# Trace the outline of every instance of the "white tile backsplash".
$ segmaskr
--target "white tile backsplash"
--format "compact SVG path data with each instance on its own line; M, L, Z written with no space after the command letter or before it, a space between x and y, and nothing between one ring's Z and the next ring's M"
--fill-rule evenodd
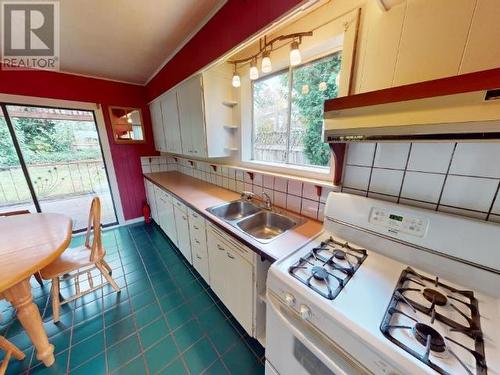
M408 170L421 171L440 173L447 173L454 147L454 143L413 143L408 165Z
M347 164L366 166L371 166L373 162L374 153L375 149L375 144L353 143L348 144L347 151Z
M308 183L304 183L303 186L302 195L303 197L311 200L318 201L319 199L317 187L316 185Z
M398 170L382 169L374 168L372 172L369 189L372 192L393 195L398 196L400 191L402 181L404 172Z
M318 214L319 202L303 198L301 204L301 214L307 217L314 218L312 219L317 219Z
M275 177L274 180L274 190L276 190L282 192L287 192L287 183L288 183L287 179L280 177Z
M410 147L410 143L379 143L376 148L374 163L374 167L386 168L399 169L404 169L408 158L408 154Z
M447 179L444 188L440 204L450 206L472 210L487 212L492 204L496 190L498 185L498 181L491 179L480 178L460 176L453 176L449 175Z
M445 175L439 174L416 172L407 171L405 176L401 193L401 197L404 198L404 197L432 203L437 203L444 183Z
M500 198L495 199L500 180L500 142L484 143L464 143L440 142L438 143L412 143L386 143L373 144L363 143L349 145L343 179L342 191L353 194L366 195L400 203L477 218L492 220L495 214L500 215ZM374 166L361 167L368 163L369 157L374 154Z
M286 208L286 193L285 193L278 191L275 190L274 193L274 204L279 207Z
M450 170L450 173L462 175L488 177L500 178L500 143L491 143L484 142L480 143L459 143L456 148Z
M263 178L263 186L270 189L274 189L274 176L266 175L264 175Z
M286 208L292 211L299 212L301 211L301 197L293 195L287 194L287 197Z
M288 188L287 192L288 194L292 194L300 197L302 194L302 182L297 180L289 180L288 183Z
M345 187L347 187L362 190L367 190L371 172L371 168L367 167L349 166L345 168L344 174L343 183Z

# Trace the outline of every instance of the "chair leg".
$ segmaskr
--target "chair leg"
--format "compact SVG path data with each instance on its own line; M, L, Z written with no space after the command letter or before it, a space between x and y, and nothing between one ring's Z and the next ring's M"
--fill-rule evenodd
M111 284L113 288L116 292L120 292L120 288L119 287L114 280L107 271L107 270L104 265L100 262L98 262L97 264L96 262L96 267L99 269L101 273L107 281Z
M58 277L52 279L52 283L51 296L52 301L53 319L54 323L55 323L59 322L60 312L60 303L59 298L60 294L59 289L60 291L60 282Z
M112 276L112 270L108 263L103 259L102 258L101 262L104 267L108 270L110 276L111 274Z
M22 360L25 358L25 354L18 348L13 344L6 339L4 337L0 336L0 349L4 350L6 352L12 352L12 356L16 359L18 360Z
M34 273L34 276L36 280L40 285L42 287L44 286L42 278L40 272L39 273L38 271Z

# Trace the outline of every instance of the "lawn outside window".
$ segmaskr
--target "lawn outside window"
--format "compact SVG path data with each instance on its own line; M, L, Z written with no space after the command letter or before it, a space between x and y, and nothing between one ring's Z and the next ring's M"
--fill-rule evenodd
M312 168L324 173L330 169L330 147L322 141L323 105L324 100L336 97L338 93L338 80L341 64L341 51L303 64L279 71L252 82L253 127L252 132L252 162L271 163L288 167L303 167Z

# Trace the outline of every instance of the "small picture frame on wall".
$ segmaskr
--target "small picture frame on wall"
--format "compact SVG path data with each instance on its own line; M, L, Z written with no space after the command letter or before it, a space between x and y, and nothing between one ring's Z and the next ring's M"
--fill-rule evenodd
M110 106L109 111L110 119L112 127L114 142L120 144L126 144L145 143L146 141L144 132L144 128L141 109L137 108L124 107Z

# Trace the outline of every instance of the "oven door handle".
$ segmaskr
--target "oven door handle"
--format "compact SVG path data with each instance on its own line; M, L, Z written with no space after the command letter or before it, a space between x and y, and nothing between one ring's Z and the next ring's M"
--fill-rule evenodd
M291 332L296 339L297 339L336 375L366 375L373 374L335 343L320 333L316 328L300 319L297 313L287 307L281 302L273 294L268 292L267 297L269 302L269 306L273 311Z

